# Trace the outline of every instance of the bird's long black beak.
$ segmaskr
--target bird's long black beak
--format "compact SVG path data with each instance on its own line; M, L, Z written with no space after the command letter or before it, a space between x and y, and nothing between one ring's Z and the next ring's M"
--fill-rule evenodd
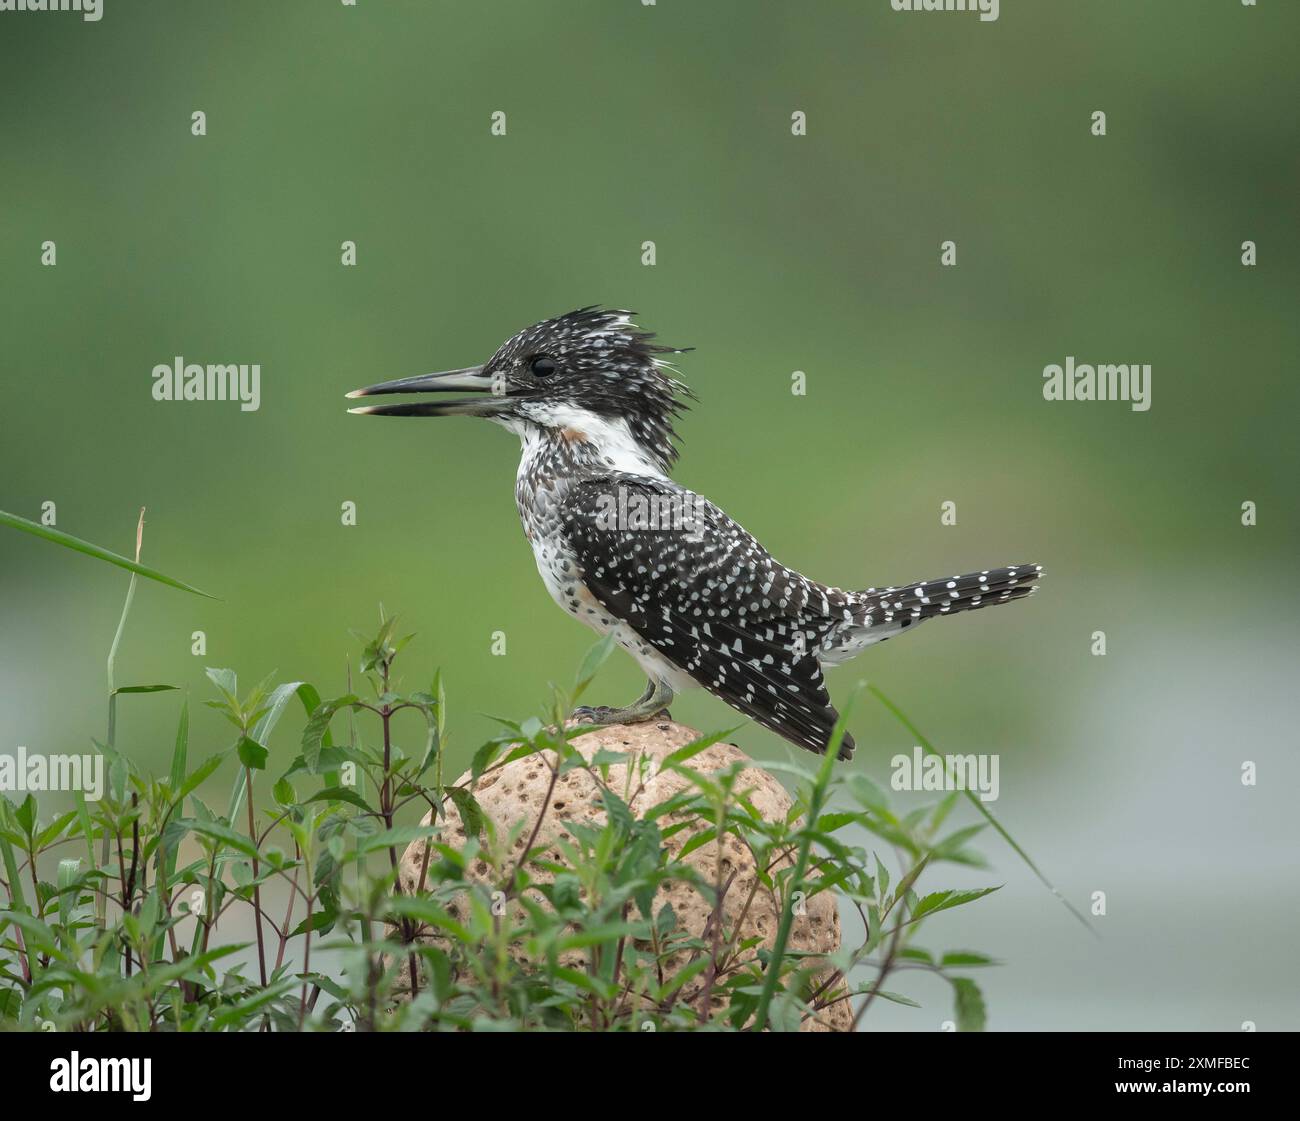
M461 369L388 381L355 390L347 394L348 399L390 394L456 393L471 390L493 390L493 379L483 373L482 366ZM394 416L445 416L452 415L493 416L503 411L507 403L505 395L495 394L443 402L414 402L387 405L365 406L349 409L351 413Z

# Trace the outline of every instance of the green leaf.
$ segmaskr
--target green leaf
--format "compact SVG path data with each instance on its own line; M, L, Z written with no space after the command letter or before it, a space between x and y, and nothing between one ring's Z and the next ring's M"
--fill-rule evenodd
M615 634L611 631L587 651L579 671L575 688L575 697L582 692L595 676L612 651L615 643Z
M115 800L120 801L124 799L128 777L130 772L130 767L125 757L119 754L111 760L108 772L108 783L111 794Z
M311 706L307 710L309 715L314 707L319 704L319 697L311 686L304 682L291 682L281 684L275 688L266 700L266 711L254 728L251 734L253 739L264 745L268 743L270 735L290 700L297 694L302 698L304 705L311 701Z
M63 832L71 822L77 819L78 815L77 810L72 810L61 816L43 830L36 839L34 847L39 851L43 850L52 844Z
M941 968L962 968L971 967L994 966L1002 964L999 960L980 953L968 951L950 951L943 954L940 964Z
M847 825L861 822L862 814L853 812L823 813L816 822L816 826L819 831L828 834L842 828Z
M987 1018L986 1006L979 987L968 977L950 978L954 991L954 1003L955 1019L959 1031L979 1032L985 1029Z
M467 838L477 838L486 824L486 815L470 791L459 787L452 787L446 791L459 813L465 828Z
M76 892L71 890L77 878L81 862L79 858L60 859L57 874L57 882L59 893L60 922L65 926L71 923L76 902Z
M878 812L888 811L888 798L882 789L866 775L859 773L855 773L848 778L848 785L850 790L859 803L868 809Z
M960 850L965 843L987 828L987 823L981 822L957 830L950 834L935 845L934 854L936 858L945 858L951 854Z
M455 938L463 943L469 944L475 941L469 931L450 915L443 904L432 898L421 896L400 895L391 900L390 910L395 914L412 918L449 933Z
M16 860L12 846L5 832L0 831L0 857L4 864L8 889L10 893L13 907L19 910L26 910L26 903ZM1 798L0 805L8 805Z
M954 790L935 805L930 824L932 830L938 830L949 815L956 804L960 791Z
M152 693L164 691L174 691L178 689L178 686L163 684L126 686L117 688L112 691L112 695L127 694L137 694Z
M575 932L561 937L556 944L557 950L562 951L586 947L606 942L613 942L625 937L632 938L644 937L646 930L646 923L635 923L617 922L604 924Z
M477 749L472 759L470 771L472 780L476 781L495 760L496 756L501 752L506 745L494 740L490 740Z
M337 919L338 914L327 911L314 911L309 922L305 917L291 933L290 938L305 934L308 930L315 932L329 929Z
M302 740L302 751L309 773L317 773L322 746L328 734L330 722L334 716L340 709L357 703L358 697L352 694L348 694L320 704L313 712L304 730Z
M876 991L875 995L880 998L902 1005L918 1008L922 1007L918 1002L910 998L897 993L881 989Z
M177 792L184 780L187 757L189 722L188 709L188 699L185 699L182 705L171 764L170 777L170 788Z
M733 736L744 725L739 725L730 729L703 736L673 751L665 757L661 765L661 770L682 764L708 748Z
M154 581L210 599L218 598L197 588L88 542L57 530L0 510L0 523L31 534L51 542L104 561Z
M0 932L8 923L23 930L43 950L55 953L57 944L54 934L48 925L29 913L9 910L0 910Z
M223 843L244 855L257 860L259 854L255 846L244 836L237 833L231 828L216 821L206 822L193 819L184 819L178 823L195 833Z
M252 994L227 1007L213 1017L212 1023L213 1029L219 1029L235 1024L252 1022L256 1012L264 1006L277 1000L286 992L298 985L297 978L289 977L270 984L266 989L254 989Z
M321 699L317 690L310 683L302 682L295 691L304 707L306 715L310 718L313 713L321 704ZM323 740L323 746L332 746L331 740L327 732Z
M215 772L226 757L226 751L209 757L185 779L175 796L179 801L194 791L203 782Z
M304 804L319 801L342 801L356 806L369 812L372 808L358 792L346 787L327 787L306 799Z
M965 904L983 897L999 889L1000 885L981 889L955 890L950 889L930 893L920 898L912 910L909 920L913 922L931 914Z
M634 819L631 809L619 796L603 785L598 788L604 806L608 821L622 834L630 834L633 828Z
M15 818L22 831L30 838L33 833L36 821L37 805L34 794L29 793L22 803L17 807L14 813Z
M233 703L237 701L237 677L234 670L227 668L206 667L205 671L207 676L224 696Z
M359 840L356 851L359 855L390 847L403 848L416 840L431 836L438 832L437 828L432 826L397 826L391 829L381 831Z
M272 792L274 798L277 803L284 806L296 805L296 794L292 783L286 778L282 777L274 784Z
M246 736L240 739L237 749L237 754L242 764L250 769L259 770L265 769L268 753L267 749L261 744Z

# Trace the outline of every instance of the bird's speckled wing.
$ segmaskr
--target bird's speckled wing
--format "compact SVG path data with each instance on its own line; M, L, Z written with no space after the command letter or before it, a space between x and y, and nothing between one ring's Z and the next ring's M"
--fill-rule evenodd
M655 650L720 699L796 745L820 753L826 750L836 719L815 653L825 633L842 621L842 605L834 601L838 594L779 564L747 531L710 503L668 480L613 473L585 479L570 489L563 501L564 535L588 589L613 614L633 628ZM854 741L845 733L838 757L851 758Z

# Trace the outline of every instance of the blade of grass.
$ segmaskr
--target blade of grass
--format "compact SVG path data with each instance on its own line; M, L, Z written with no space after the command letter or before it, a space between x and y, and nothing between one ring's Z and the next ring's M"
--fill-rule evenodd
M1084 915L1069 902L1046 876L985 805L973 792L968 789L963 791L966 797L1043 884L1094 937L1100 937ZM876 686L868 684L868 689L909 732L927 753L942 758L942 754L929 742L902 711Z
M0 510L0 523L107 562L154 581L210 599L218 598L191 585L144 566L125 557L73 536L7 512Z

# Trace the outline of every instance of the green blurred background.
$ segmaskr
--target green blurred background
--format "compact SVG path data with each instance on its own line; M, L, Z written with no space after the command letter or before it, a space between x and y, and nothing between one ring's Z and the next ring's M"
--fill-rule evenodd
M0 14L0 260L3 387L0 507L34 519L53 500L61 529L129 553L139 506L148 507L144 561L220 595L217 603L142 584L118 662L118 684L167 681L192 690L196 755L227 746L226 728L202 706L205 664L342 691L352 628L373 628L380 601L420 635L403 657L412 688L442 666L450 699L453 773L494 726L485 713L526 717L572 672L594 637L550 604L516 520L514 439L485 423L349 417L342 394L358 384L483 361L508 334L587 302L629 307L668 344L697 347L680 366L702 401L685 420L680 480L714 498L785 561L824 581L860 587L1026 560L1045 563L1049 578L1034 602L927 627L830 674L837 700L870 677L944 750L1001 754L1001 817L1078 906L1105 890L1109 908L1094 942L993 838L993 871L945 878L1008 887L933 932L1010 963L982 976L994 1028L1300 1028L1297 927L1297 423L1300 4L1227 0L1003 0L1001 16L892 13L887 0L384 3L107 0L99 24L71 14ZM6 530L0 536L0 752L84 749L104 726L104 664L127 579L108 567ZM174 358L262 364L262 408L154 402L150 370ZM1041 369L1066 359L1153 365L1153 408L1043 401ZM124 700L118 738L144 766L163 765L176 722L174 694ZM853 713L859 766L882 782L910 739L873 701ZM907 986L927 1007L872 1009L875 1026L936 1031L949 997L923 977ZM635 665L618 654L600 675L592 700L623 704L641 688ZM700 693L674 703L677 718L709 730L738 718ZM746 726L736 740L764 760L787 753L774 735ZM272 769L295 752L288 727L277 733ZM341 241L358 243L358 267L340 266ZM1259 266L1241 267L1243 240L1259 243ZM958 267L939 267L944 240L957 241ZM42 241L57 242L58 267L40 267ZM1241 527L1242 501L1258 503L1259 526ZM940 526L942 501L957 502L958 526ZM1108 136L1090 135L1094 109L1108 113ZM1240 785L1245 759L1258 763L1259 786ZM207 632L207 657L190 655L192 631ZM791 371L808 373L807 396L791 395ZM342 501L357 502L358 525L340 525ZM1109 654L1090 655L1092 631L1106 631ZM190 135L192 111L207 113L207 137ZM807 113L808 135L791 136L793 111ZM506 137L489 135L495 110L508 117Z

